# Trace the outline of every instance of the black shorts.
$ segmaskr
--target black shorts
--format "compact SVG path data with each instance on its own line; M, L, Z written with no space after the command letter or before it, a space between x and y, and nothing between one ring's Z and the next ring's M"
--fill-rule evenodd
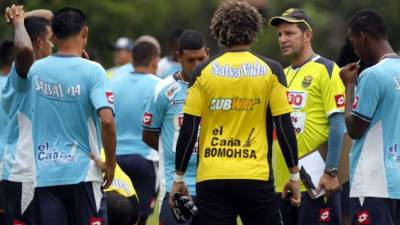
M34 183L30 182L26 182L24 183L20 182L16 182L5 180L2 181L4 208L5 210L4 218L2 218L2 222L6 224L23 224L28 225L32 224L32 201L34 193Z
M365 199L355 198L351 198L352 220L352 225L400 225L400 200L396 199L380 198L368 197L363 198Z
M107 225L107 212L105 199L101 190L101 184L93 182L82 182L77 184L43 187L37 187L35 190L35 195L32 207L32 215L35 225L98 225Z
M341 219L341 205L340 203L341 193L337 192L328 198L326 202L322 196L316 199L312 199L307 192L301 192L301 204L299 208L292 205L290 201L290 196L284 199L281 198L281 193L277 194L280 199L280 210L282 214L283 224L286 225L327 225L325 224L334 225L338 225L342 224Z
M211 225L215 224L222 225L235 225L237 217L239 215L244 225L281 225L281 218L279 210L279 201L274 189L273 182L253 180L209 180L197 183L196 188L196 204L199 210L199 214L193 219L193 225Z

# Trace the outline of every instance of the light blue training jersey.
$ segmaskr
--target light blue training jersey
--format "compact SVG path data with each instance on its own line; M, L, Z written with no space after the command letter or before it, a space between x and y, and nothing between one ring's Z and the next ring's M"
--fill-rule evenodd
M36 178L35 159L34 160L32 129L31 115L29 95L24 93L27 87L27 80L20 77L17 72L14 63L7 78L6 84L1 93L1 101L2 107L7 115L9 120L5 130L6 136L6 141L3 158L3 166L2 179L18 182L35 182Z
M173 61L170 57L166 56L168 57L164 57L159 61L158 65L157 76L163 79L167 78L169 76L173 75L177 72L179 72L182 70L181 65L179 62Z
M152 98L147 103L142 126L144 129L152 131L160 132L159 145L159 159L160 181L160 201L162 201L166 193L171 191L173 183L173 177L175 173L175 157L177 141L183 118L183 108L187 94L188 84L185 82L176 79L175 75L166 78L157 85L154 91ZM196 183L197 157L197 142L185 174L185 182L189 190L190 195L196 195L195 185Z
M28 87L30 98L30 104L32 111L33 140L34 156L36 161L37 181L37 187L74 184L93 181L102 182L102 176L101 171L89 157L90 152L100 157L101 142L98 115L98 111L105 108L113 109L113 96L104 69L97 63L79 57L60 55L55 54L35 62L30 69L27 82L20 84Z
M115 113L117 132L117 155L124 155L139 154L144 158L149 159L151 152L151 148L146 145L142 140L142 129L141 125L144 111L145 104L152 94L156 85L161 80L154 75L133 72L131 73L122 74L114 79L111 80L112 89L114 93L115 103Z
M2 178L3 164L3 156L6 144L7 132L7 126L9 119L7 113L6 113L1 105L2 104L2 100L0 97L0 179ZM7 76L5 75L1 75L0 73L0 92L3 90L6 85L7 80Z
M350 197L374 197L381 198L400 199L400 116L399 112L400 106L400 56L385 57L385 58L375 65L367 69L360 74L352 115L370 123L366 133L359 139L354 141L353 147L350 156L350 180L351 184L350 193Z

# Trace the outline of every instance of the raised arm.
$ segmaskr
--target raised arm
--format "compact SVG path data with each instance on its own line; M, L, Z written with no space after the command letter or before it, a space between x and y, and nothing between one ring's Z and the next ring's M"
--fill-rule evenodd
M23 78L26 78L29 70L35 59L34 51L32 43L26 30L24 24L24 13L23 6L17 5L12 5L11 7L7 7L5 11L5 21L13 26L14 34L14 42L16 57L15 66L19 76Z

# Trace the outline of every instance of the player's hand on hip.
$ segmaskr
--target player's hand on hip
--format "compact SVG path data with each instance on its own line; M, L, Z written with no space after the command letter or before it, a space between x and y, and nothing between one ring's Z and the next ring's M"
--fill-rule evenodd
M22 5L17 5L13 4L12 6L8 7L6 7L4 15L6 22L11 24L14 26L18 25L19 24L23 24L24 22L24 10Z
M289 180L285 185L282 194L282 198L286 198L286 197L288 194L290 192L292 196L290 198L291 204L297 207L299 207L301 202L301 198L300 187L299 181Z
M344 84L344 85L349 84L355 84L358 78L358 71L360 67L358 63L351 63L341 68L340 75L341 78Z
M103 187L107 189L112 183L114 176L116 163L107 163L107 162L102 160L96 156L92 153L90 153L90 157L95 163L104 173L103 182L104 180Z
M191 198L191 195L190 197L188 189L186 185L182 180L182 182L178 182L174 181L172 189L170 193L169 199L169 203L172 208L174 206L173 199L174 194L179 192L188 197Z
M317 195L323 188L325 191L325 196L328 197L330 196L339 190L340 186L339 181L337 176L332 176L328 174L324 173L320 179L319 184L317 190Z

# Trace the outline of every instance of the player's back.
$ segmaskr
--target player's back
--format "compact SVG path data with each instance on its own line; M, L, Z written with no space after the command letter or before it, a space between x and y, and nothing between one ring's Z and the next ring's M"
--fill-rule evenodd
M39 178L39 185L69 184L74 182L99 180L99 169L89 170L89 163L94 166L87 155L91 152L98 152L101 147L97 114L97 110L106 107L112 108L112 94L107 86L107 81L104 69L98 64L79 57L71 56L52 55L34 63L29 73L29 78L32 91L31 100L34 144Z
M142 130L141 126L143 118L145 103L151 96L154 90L154 88L160 79L153 75L149 74L135 73L127 73L117 77L111 81L115 99L115 115L117 131L117 155L138 154L146 158L150 153L150 149L142 140Z
M258 56L248 51L228 51L219 56L197 69L195 81L190 87L187 102L184 109L185 113L201 116L201 123L199 157L199 165L197 177L197 181L212 179L247 179L268 180L271 172L269 163L270 159L272 139L272 115L277 115L291 111L284 92L286 88L279 82L284 82L282 69L278 63Z

